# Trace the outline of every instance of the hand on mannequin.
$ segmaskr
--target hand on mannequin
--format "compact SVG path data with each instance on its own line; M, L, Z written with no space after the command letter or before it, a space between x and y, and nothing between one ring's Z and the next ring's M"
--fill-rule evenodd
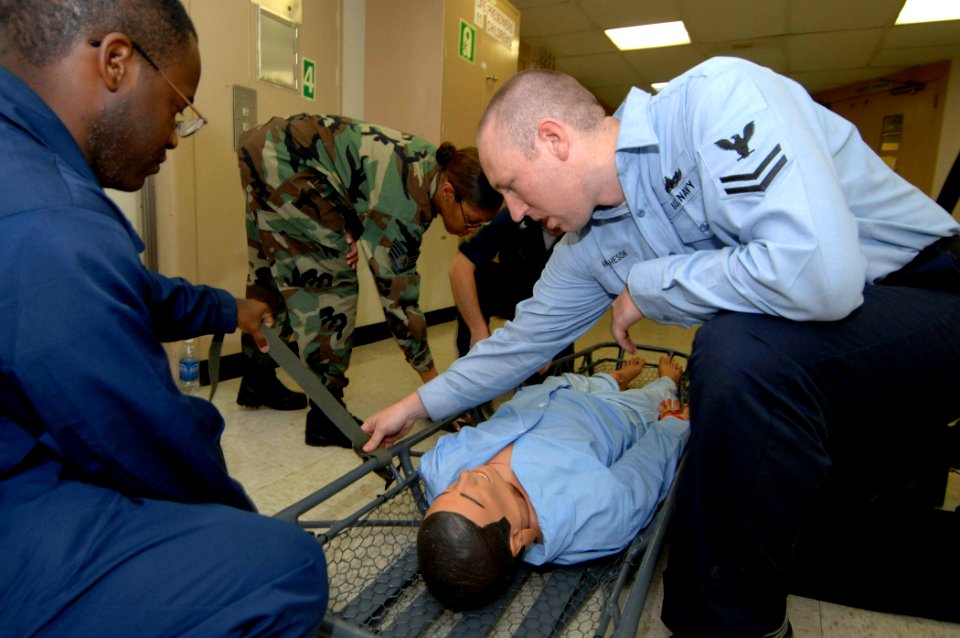
M428 416L417 393L413 392L402 400L375 414L366 420L360 428L372 438L362 447L365 452L371 452L380 446L388 448L408 433L418 418Z

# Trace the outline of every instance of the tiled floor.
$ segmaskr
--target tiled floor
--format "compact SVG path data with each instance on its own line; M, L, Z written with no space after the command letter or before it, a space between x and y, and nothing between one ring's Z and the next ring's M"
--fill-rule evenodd
M272 515L357 466L359 460L352 452L336 448L311 448L303 444L304 411L284 412L240 409L234 402L239 383L237 379L223 382L214 401L228 422L222 444L232 475L242 482L262 512ZM960 638L960 625L859 610L810 599L791 596L788 601L789 615L797 638L877 637L882 638ZM417 387L420 378L405 363L399 350L391 340L355 348L349 374L351 381L344 396L350 409L356 416L365 417L403 397ZM630 331L636 341L689 352L694 332L644 321ZM665 561L663 556L636 636L662 638L671 635L658 618L662 597L660 573ZM430 343L439 368L444 370L455 358L453 323L430 328ZM577 343L578 348L610 339L607 320L603 320ZM960 504L960 481L954 473L951 478L947 505L952 508ZM351 499L346 495L325 505L331 513L348 506ZM358 488L373 495L383 484L372 479Z

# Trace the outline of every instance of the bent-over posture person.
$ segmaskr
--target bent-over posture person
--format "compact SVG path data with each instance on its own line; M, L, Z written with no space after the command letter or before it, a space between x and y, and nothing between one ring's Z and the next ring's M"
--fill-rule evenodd
M475 147L458 149L448 142L437 147L422 138L378 125L341 116L301 114L285 118L276 117L241 136L238 154L245 198L249 261L247 296L270 304L287 343L297 343L300 356L341 404L352 350L358 300L357 248L360 244L377 288L386 323L408 362L426 382L437 375L428 343L426 321L419 305L420 281L417 264L424 235L434 218L440 217L446 231L464 237L495 217L503 199L489 184L482 171ZM306 404L303 397L296 398L275 378L272 363L245 340L248 363L237 399L240 405L298 409ZM350 446L350 441L315 407L307 413L305 437L306 444Z
M418 533L418 561L426 583L437 598L455 610L483 606L500 595L509 585L520 559L532 565L577 563L617 553L625 548L650 519L673 482L678 459L690 432L685 409L681 412L676 393L681 371L676 362L664 356L659 363L660 378L640 389L626 389L645 364L637 358L618 370L587 377L569 373L523 389L482 425L445 436L421 460L420 469L431 505Z

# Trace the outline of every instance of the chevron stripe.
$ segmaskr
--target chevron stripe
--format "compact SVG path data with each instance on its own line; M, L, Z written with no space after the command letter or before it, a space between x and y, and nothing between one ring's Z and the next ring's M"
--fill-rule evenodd
M732 175L720 178L720 183L727 183L737 181L752 181L758 178L774 158L781 150L781 146L778 144L768 155L754 172L749 174L744 174Z
M781 156L780 160L773 167L761 183L753 186L730 188L724 188L725 192L730 195L753 192L764 192L773 179L785 165L787 161L786 156Z

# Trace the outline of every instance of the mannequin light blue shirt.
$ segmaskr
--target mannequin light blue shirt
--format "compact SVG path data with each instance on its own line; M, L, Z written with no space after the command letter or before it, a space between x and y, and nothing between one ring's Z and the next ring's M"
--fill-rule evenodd
M678 459L689 434L689 422L672 416L658 422L659 401L676 397L676 384L666 376L641 388L620 392L616 381L605 373L587 377L569 373L523 389L483 424L441 437L436 446L422 457L420 467L430 503L464 471L482 465L512 443L511 468L531 499L544 540L529 547L522 558L533 566L545 563L572 564L616 553L625 547L648 522L673 483Z

